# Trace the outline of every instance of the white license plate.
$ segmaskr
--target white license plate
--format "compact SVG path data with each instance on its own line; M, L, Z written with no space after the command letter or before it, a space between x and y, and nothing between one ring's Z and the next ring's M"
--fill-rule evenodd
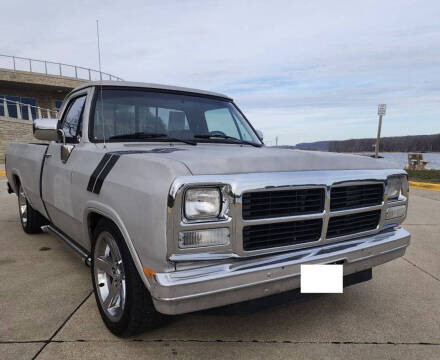
M343 293L343 265L330 264L322 265L308 264L310 265L301 265L301 293Z

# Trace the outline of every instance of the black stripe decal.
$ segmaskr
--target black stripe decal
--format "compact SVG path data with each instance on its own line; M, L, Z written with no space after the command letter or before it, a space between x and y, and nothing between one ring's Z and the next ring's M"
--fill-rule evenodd
M87 188L88 192L93 192L99 194L105 179L108 175L114 166L121 155L137 154L148 153L167 153L171 152L185 150L178 148L157 148L150 150L137 150L117 151L105 153L103 157L90 177Z
M104 181L116 163L120 156L120 155L116 154L112 154L109 160L99 175L96 181L93 191L94 193L99 194Z
M93 189L94 187L98 176L101 172L106 164L109 160L112 154L106 153L101 160L92 174L89 180L87 188L88 191L93 192Z

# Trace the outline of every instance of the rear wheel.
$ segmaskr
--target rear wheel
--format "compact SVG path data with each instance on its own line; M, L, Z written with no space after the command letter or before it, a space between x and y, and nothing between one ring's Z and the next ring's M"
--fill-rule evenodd
M48 221L37 211L32 208L27 199L22 185L19 184L18 198L18 202L19 212L21 223L24 231L29 234L35 234L41 232L41 226L48 224Z
M110 221L103 219L98 224L94 232L94 241L92 251L93 256L92 267L92 278L96 301L102 318L108 329L116 335L124 337L134 335L157 326L163 322L166 317L156 311L149 293L137 271L125 242L118 228Z

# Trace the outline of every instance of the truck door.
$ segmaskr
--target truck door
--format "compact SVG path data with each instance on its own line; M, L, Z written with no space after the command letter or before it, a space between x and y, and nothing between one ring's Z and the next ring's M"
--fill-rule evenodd
M65 138L65 145L61 140L57 142L51 142L48 149L44 166L42 180L42 197L52 224L74 240L79 241L82 237L82 225L74 216L74 200L71 195L72 163L69 159L74 153L82 133L83 115L87 93L82 92L74 95L68 102L63 111L62 116L58 124L58 128L63 130Z

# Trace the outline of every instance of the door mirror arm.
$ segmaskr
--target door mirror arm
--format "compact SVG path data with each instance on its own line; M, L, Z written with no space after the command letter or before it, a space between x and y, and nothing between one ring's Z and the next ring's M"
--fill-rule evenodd
M64 130L60 129L58 129L57 132L59 136L59 140L61 140L62 141L60 158L63 163L66 163L69 158L72 151L74 147L74 145L68 144L66 144L66 138Z
M64 130L60 129L58 129L57 132L58 132L59 140L61 140L63 145L65 146L66 144L66 138Z

